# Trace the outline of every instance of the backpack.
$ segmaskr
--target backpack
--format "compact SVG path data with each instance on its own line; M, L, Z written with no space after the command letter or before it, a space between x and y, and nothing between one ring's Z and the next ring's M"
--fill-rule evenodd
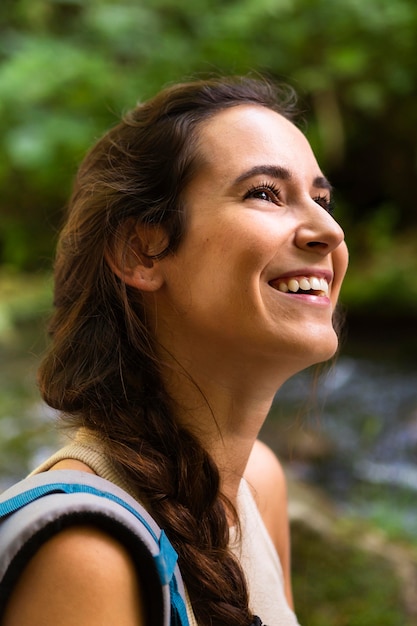
M186 609L184 588L177 562L177 554L164 533L145 509L126 492L112 483L95 475L73 470L61 470L52 472L46 472L29 477L11 487L0 496L0 623L8 599L15 583L29 560L43 543L61 530L73 525L90 523L108 532L126 547L135 563L143 590L143 597L148 599L148 622L155 626L189 626Z

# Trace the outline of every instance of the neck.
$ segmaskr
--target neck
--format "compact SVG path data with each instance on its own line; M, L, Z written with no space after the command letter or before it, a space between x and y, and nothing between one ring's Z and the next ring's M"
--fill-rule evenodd
M220 472L221 488L224 495L235 505L238 487L245 470L252 448L269 411L278 387L285 381L285 377L280 378L276 372L267 371L265 367L259 368L249 367L246 362L234 364L231 368L230 363L221 365L225 361L218 358L215 368L209 368L207 358L199 368L195 361L171 364L165 371L165 381L170 396L174 399L177 409L177 418L199 441L215 462Z

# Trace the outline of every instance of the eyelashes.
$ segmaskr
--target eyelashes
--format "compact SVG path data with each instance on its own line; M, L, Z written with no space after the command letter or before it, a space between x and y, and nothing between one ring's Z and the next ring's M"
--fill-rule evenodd
M258 199L276 203L279 201L281 190L274 184L269 182L265 182L258 185L254 185L248 190L244 196L244 200L251 198L258 198Z
M325 196L317 196L312 198L314 201L331 215L333 215L335 207L334 208L334 203L332 199Z
M276 204L280 204L281 189L273 183L266 181L260 184L252 186L244 195L244 199L253 198ZM334 203L332 199L324 195L319 195L312 198L318 205L331 215L334 213Z

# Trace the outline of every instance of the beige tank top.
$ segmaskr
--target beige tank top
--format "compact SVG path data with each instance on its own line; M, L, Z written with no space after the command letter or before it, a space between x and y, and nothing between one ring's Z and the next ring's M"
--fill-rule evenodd
M288 605L284 593L283 574L279 558L272 541L267 531L246 481L242 480L239 488L237 509L241 525L241 536L239 542L235 528L230 528L230 548L241 564L246 576L249 592L251 610L262 619L264 626L299 626L296 617ZM86 464L99 476L112 482L126 491L134 498L139 499L122 475L113 465L105 454L99 438L94 434L81 429L77 433L73 441L61 449L34 470L32 475L48 470L59 461L66 459L78 460ZM190 626L198 626L188 595L186 594L187 610Z

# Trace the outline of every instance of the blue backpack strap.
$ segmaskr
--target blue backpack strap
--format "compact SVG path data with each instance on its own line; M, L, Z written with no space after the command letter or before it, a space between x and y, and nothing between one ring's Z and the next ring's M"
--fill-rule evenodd
M124 544L135 562L144 592L144 597L149 598L148 609L148 621L156 626L189 626L185 602L184 588L177 562L177 554L164 533L149 514L134 498L112 483L93 474L71 470L60 470L31 476L10 488L0 496L0 618L8 597L18 577L26 564L42 543L61 530L75 524L91 523L102 528Z

